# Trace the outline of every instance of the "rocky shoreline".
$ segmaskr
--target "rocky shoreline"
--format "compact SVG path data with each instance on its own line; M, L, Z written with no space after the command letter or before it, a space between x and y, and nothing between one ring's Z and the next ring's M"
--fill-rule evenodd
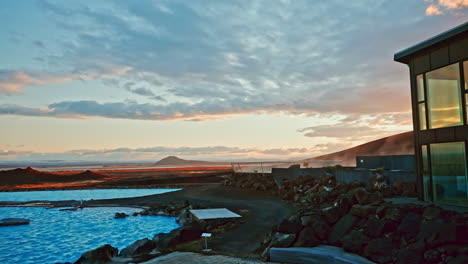
M138 213L133 214L132 216L117 212L115 218L121 218L142 215L173 216L178 218L176 220L181 226L168 233L158 233L151 239L146 238L136 241L127 247L120 250L111 245L107 244L86 252L76 261L72 263L75 264L120 263L118 264L139 263L172 252L177 248L179 250L184 249L184 244L188 244L187 246L193 248L193 241L197 244L201 245L201 234L208 231L214 235L233 228L240 223L237 219L224 219L205 221L194 221L189 216L189 209L201 209L205 207L197 205L193 205L188 201L182 203L170 203L166 205L155 206L147 208ZM61 264L72 264L68 261Z

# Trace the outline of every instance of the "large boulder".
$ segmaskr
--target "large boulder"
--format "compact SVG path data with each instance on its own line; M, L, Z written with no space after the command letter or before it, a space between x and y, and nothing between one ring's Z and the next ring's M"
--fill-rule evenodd
M300 221L300 219L296 219L292 220L292 221L288 219L284 219L279 225L278 224L277 231L281 233L292 234L298 234L302 229L302 225Z
M422 216L424 220L428 221L433 220L437 218L438 218L441 213L442 210L440 208L433 206L429 206L425 208Z
M120 252L119 256L126 257L135 257L141 255L150 253L156 246L155 243L147 238L143 238L145 239L138 240L133 243L129 246L125 248Z
M420 227L421 223L421 216L418 214L412 213L408 213L402 220L398 230L404 237L409 238L414 238L419 232Z
M370 218L369 216L365 225L365 233L369 236L373 238L375 238L379 237L384 234L390 233L394 233L397 229L399 225L398 226L398 222L392 220L386 219L381 219L376 215L371 215Z
M379 263L383 263L390 262L392 259L392 255L394 255L396 247L391 238L380 238L369 241L368 245L364 248L364 255L372 260L377 262Z
M194 240L199 238L204 231L204 229L200 225L196 223L192 223L192 224L180 227L171 231L170 233L160 233L155 235L152 240L156 245L157 249L164 251L174 247L178 244Z
M354 193L354 197L358 203L362 205L367 204L369 203L369 199L370 197L369 193L365 188L361 187L357 188L352 191Z
M358 254L362 254L363 249L367 244L369 240L369 237L365 235L363 231L359 230L354 230L342 238L343 249L347 251L348 252L350 252Z
M289 247L292 245L296 238L296 235L294 234L289 234L275 233L272 237L272 239L270 243L269 248L274 247Z
M458 256L454 258L449 261L448 260L448 264L464 264L468 263L468 255L461 255L459 256Z
M322 240L326 240L331 228L330 227L323 219L319 218L312 222L309 226L313 228L317 237Z
M363 205L357 204L351 207L350 213L355 216L364 217L366 217L376 212L376 208L375 206L367 205Z
M82 254L82 256L73 264L106 264L111 262L112 258L117 256L118 253L118 249L113 247L108 244L106 244L100 247L86 252Z
M343 216L332 228L330 233L328 237L328 241L333 245L337 244L343 237L346 234L350 231L355 223L357 218L350 214L346 214L348 215Z
M5 219L0 219L0 226L4 226L21 225L26 225L30 223L30 221L29 219L17 218L3 218Z
M422 222L419 233L417 236L417 240L422 240L426 242L429 248L434 248L444 244L457 243L457 224L452 222L447 222L442 219L435 219L435 220L424 222Z
M327 207L322 210L322 215L323 213L324 218L329 224L333 224L337 222L345 213L342 209L336 206L332 206L334 207Z
M416 189L416 182L395 182L393 185L394 190L395 188L396 193L402 196L414 196L417 194Z
M118 219L121 218L125 218L129 216L128 214L121 212L117 212L114 217L114 218Z
M398 221L398 223L401 219L401 212L400 208L396 207L391 207L386 209L384 219L392 220L393 221Z
M306 227L301 231L297 240L294 246L299 247L312 247L317 246L323 243L323 241L318 235L316 231L317 230L312 227Z
M409 264L424 263L428 263L423 261L423 256L422 258L421 254L414 254L416 253L412 251L407 249L405 249L398 251L398 253L396 255L397 261L396 259L396 264Z

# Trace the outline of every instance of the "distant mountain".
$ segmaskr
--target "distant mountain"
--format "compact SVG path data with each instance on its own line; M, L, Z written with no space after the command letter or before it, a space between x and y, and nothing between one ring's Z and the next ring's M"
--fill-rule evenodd
M18 168L12 170L0 171L0 185L7 185L12 186L26 184L56 183L70 182L90 180L103 180L108 177L105 175L96 173L88 170L77 174L63 175L39 171L29 167L25 169Z
M343 166L356 166L356 156L366 156L389 155L409 155L414 154L414 144L413 131L403 133L387 137L373 141L351 148L341 151L313 158L312 160L333 160L340 161L339 164Z
M154 164L157 165L169 166L176 165L202 165L206 164L207 165L211 164L215 164L215 162L202 161L194 160L186 160L179 158L175 156L169 156L165 158L164 158Z

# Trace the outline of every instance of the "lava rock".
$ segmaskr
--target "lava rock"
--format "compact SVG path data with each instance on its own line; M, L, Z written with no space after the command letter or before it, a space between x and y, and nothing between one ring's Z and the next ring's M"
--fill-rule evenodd
M298 234L302 229L302 225L299 219L294 220L296 221L291 221L287 219L285 219L278 225L277 230L277 231L281 233L294 234Z
M334 207L328 207L323 209L322 212L325 219L329 224L333 224L337 222L343 215L343 211L338 207L336 206L332 206Z
M191 223L193 224L183 226L173 230L169 233L160 233L155 235L152 240L156 245L158 250L164 251L174 247L178 244L181 243L194 240L199 238L204 231L204 230L200 225L196 223Z
M358 230L354 230L342 238L342 241L343 247L346 251L358 254L362 254L363 249L367 244L369 240L369 237L365 235L363 231Z
M394 263L399 264L410 264L423 263L427 263L422 261L424 260L420 254L416 254L410 250L404 249L397 252L397 261Z
M360 187L353 190L354 194L354 198L356 199L358 203L362 205L370 203L369 202L369 193L365 188L361 187Z
M125 218L129 216L128 214L121 212L119 212L115 214L114 218L117 219L121 218Z
M269 248L274 247L289 247L292 245L296 238L296 235L294 234L289 234L275 233L272 238Z
M0 226L4 226L21 225L26 225L30 223L30 221L29 219L17 218L3 218L5 219L0 219Z
M333 245L340 241L341 238L347 233L351 230L357 218L350 214L346 214L348 215L343 216L332 228L328 238L328 241Z
M322 240L318 237L316 230L312 227L306 227L301 231L297 240L294 246L299 247L313 247L322 244Z
M369 215L374 214L376 210L376 208L375 206L367 205L363 205L357 204L351 207L350 213L355 216L366 217Z
M417 214L413 213L409 213L403 218L399 227L398 230L402 235L408 238L412 238L416 236L419 232L420 227L421 223L421 216Z
M395 249L395 246L391 238L378 238L380 239L376 239L369 241L368 245L364 248L364 255L372 260L373 260L379 263L384 263L388 262L392 260L392 255Z
M423 215L422 215L424 220L429 221L438 218L441 212L441 209L437 207L433 206L429 206L424 209Z
M147 254L153 250L156 246L155 243L147 238L143 238L145 239L138 240L133 243L129 246L125 248L120 252L119 256L126 257L135 257L140 255Z
M117 256L118 252L118 249L113 247L108 244L106 244L100 247L86 252L82 254L82 256L73 264L105 264L110 262L113 257Z

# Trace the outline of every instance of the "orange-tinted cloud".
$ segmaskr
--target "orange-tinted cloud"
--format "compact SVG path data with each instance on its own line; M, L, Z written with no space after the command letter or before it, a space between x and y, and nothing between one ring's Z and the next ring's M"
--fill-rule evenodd
M434 1L428 0L424 0L427 2L431 3L426 9L426 15L430 16L435 15L440 15L444 13L442 10L443 9L446 11L461 9L466 8L468 7L468 0L438 0L435 4Z
M442 13L437 5L433 4L429 5L426 9L425 13L427 13L425 14L429 16L436 15L441 15Z
M11 94L20 93L22 88L22 87L30 85L37 84L37 83L32 77L25 73L21 72L14 72L10 74L8 75L10 76L4 76L8 74L4 72L0 72L0 94ZM3 77L2 79L2 75L4 75Z
M0 70L0 94L17 94L21 93L23 87L34 85L40 86L44 86L51 83L63 83L75 80L89 80L101 78L106 78L120 76L132 69L129 67L117 67L101 73L97 72L79 73L58 75L30 72L32 73L17 71L4 71Z

